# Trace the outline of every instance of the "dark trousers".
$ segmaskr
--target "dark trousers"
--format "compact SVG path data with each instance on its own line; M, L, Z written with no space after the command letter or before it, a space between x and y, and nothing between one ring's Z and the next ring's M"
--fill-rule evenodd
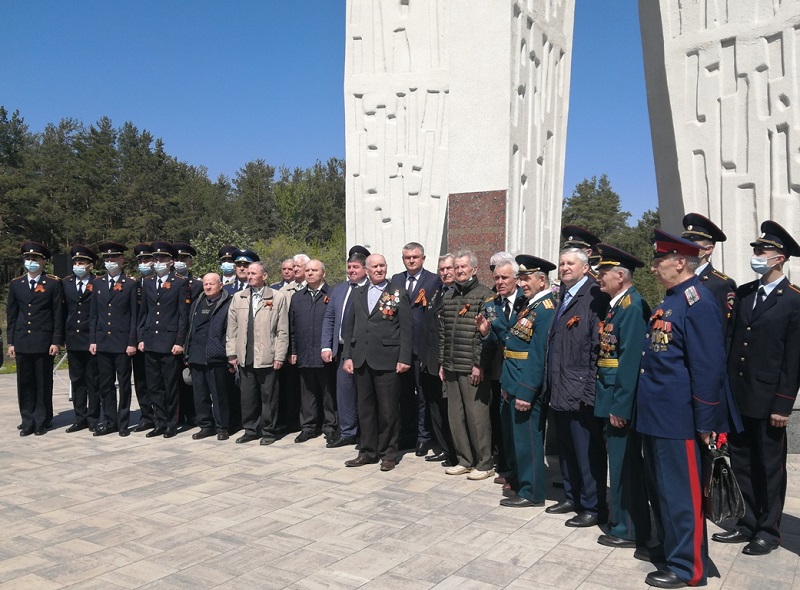
M145 356L148 393L154 409L155 427L173 429L177 427L178 412L178 383L183 365L182 356L169 353L146 352Z
M72 399L75 416L74 420L75 424L85 424L96 423L97 419L96 413L99 408L98 381L98 370L95 356L87 350L68 350L67 355L69 375L71 385Z
M605 427L608 457L610 497L609 504L614 525L609 528L609 534L624 539L636 541L638 546L646 546L651 536L651 524L644 479L644 468L642 454L641 435L630 428L630 421L622 428L614 428L607 419L603 419Z
M148 390L146 376L145 353L137 351L132 360L134 383L135 391L141 414L140 423L151 424L155 423L154 411Z
M322 367L303 367L299 369L301 389L300 410L300 423L303 431L323 432L327 435L334 435L337 430L336 408L334 397L334 367L331 362Z
M300 414L299 410L300 406L300 379L297 366L284 362L282 368L277 371L277 382L276 395L279 401L277 421L276 424L278 430L282 432L294 432L300 430Z
M498 399L494 399L495 389L493 380L492 385L493 398L492 403L492 427L494 447L496 454L497 469L500 473L509 474L511 479L516 479L516 456L514 447L516 434L514 427L517 412L514 406L515 401L513 397L503 399L502 394L498 394ZM541 410L537 415L541 421ZM539 428L539 424L534 427Z
M178 382L179 394L178 412L179 418L179 422L183 422L190 425L195 424L196 411L195 406L195 402L194 385L189 385L185 383L182 373L182 369L180 378Z
M371 368L365 363L355 370L356 381L358 393L358 410L361 438L360 455L372 462L380 458L395 461L397 455L400 424L399 420L401 387L399 375L394 371L378 371Z
M422 369L420 376L421 388L424 393L430 419L430 424L432 447L435 453L446 452L450 457L455 458L456 454L451 435L448 414L448 401L444 391L444 385L438 375L433 375Z
M106 428L117 428L121 431L128 430L130 419L131 389L131 358L125 353L118 353L98 352L96 357L100 381L99 391L103 407L103 420ZM119 394L118 398L114 380L118 381L119 387Z
M419 360L414 356L409 370L404 373L400 374L401 389L400 406L400 435L399 444L404 448L412 448L420 444L428 444L431 439L430 428L429 424L430 420L425 395L421 385L421 370Z
M586 512L603 517L607 516L606 495L606 483L607 477L606 458L601 419L594 417L593 406L585 406L579 411L554 411L560 469L565 491L565 498L573 503L579 512Z
M54 358L47 353L21 353L16 353L18 400L23 431L30 431L43 427L48 420L48 404L50 409L50 419L52 419L53 368Z
M703 497L701 479L701 453L697 440L666 439L643 435L643 445L645 472L648 482L648 489L652 489L651 503L655 516L658 540L663 545L668 568L689 585L705 585L707 576L706 568L708 561L706 524L703 507Z
M744 431L738 434L730 433L728 438L730 451L732 468L741 489L746 507L746 514L737 524L741 532L755 538L763 539L772 544L779 543L781 539L780 523L785 501L787 484L786 462L787 458L787 445L786 428L779 428L771 426L768 419L751 418L742 416Z
M540 400L533 404L531 410L523 412L516 410L512 396L504 404L509 408L508 413L510 418L513 441L515 473L518 484L518 495L533 502L545 502L545 490L546 468L544 460L544 434L541 417L542 406Z
M337 357L336 386L336 394L338 421L340 432L342 437L357 437L359 432L358 414L357 390L354 376L345 372L342 367L343 363L340 345Z
M227 364L205 365L191 364L190 369L192 378L197 426L204 430L228 431L230 426L230 415L229 392L231 387L232 375Z
M257 435L270 439L276 439L279 433L278 422L279 399L276 384L276 371L271 368L240 367L239 368L240 381L242 425L246 434Z

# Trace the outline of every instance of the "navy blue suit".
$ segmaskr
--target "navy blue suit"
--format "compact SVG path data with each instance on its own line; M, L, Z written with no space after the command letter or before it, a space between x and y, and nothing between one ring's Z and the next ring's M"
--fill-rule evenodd
M90 330L90 339L97 349L96 359L100 377L99 394L102 400L105 427L126 432L129 423L131 396L131 376L132 362L126 351L128 347L137 347L138 297L138 281L121 273L115 279L115 286L110 288L109 276L98 277L93 283ZM116 394L115 379L119 381L119 400Z
M22 419L22 432L32 432L41 428L52 419L53 358L49 353L50 345L64 345L64 328L62 290L59 278L51 275L40 274L35 291L30 288L28 274L13 279L9 286L7 302L7 345L16 348L18 400Z
M339 429L342 437L356 437L358 433L358 412L356 384L354 375L346 373L342 368L343 363L341 334L343 333L343 322L345 313L349 311L353 301L352 296L348 297L351 285L347 280L333 287L329 293L330 301L326 308L322 326L320 350L327 348L331 350L337 367L336 376L336 395ZM353 287L354 292L358 287Z
M232 282L223 286L223 290L232 295L242 290L248 286L246 281L240 281L237 279Z
M422 338L425 332L424 319L428 311L428 303L436 291L441 289L442 284L438 275L422 268L412 290L407 294L410 305L413 325L413 341L412 346L413 356L411 369L401 376L402 391L401 396L401 430L400 437L401 445L405 447L413 446L413 440L418 445L428 445L431 439L430 426L430 411L428 407L426 392L422 385L427 382L421 379L419 356ZM393 276L390 282L395 285L408 287L408 270Z
M699 278L695 275L667 290L664 300L653 310L645 340L638 384L634 427L643 435L644 461L659 540L663 545L669 569L690 585L702 585L706 583L708 558L706 528L703 507L701 453L698 432L728 432L724 344L719 307L712 294L703 287Z
M152 427L155 421L154 415L154 411L147 388L146 377L145 354L137 349L137 351L132 358L133 378L134 386L141 415L139 425L143 428ZM144 282L151 279L153 275L151 273L149 276L136 278L137 294L137 319L134 328L134 339L138 345L138 337L136 331L138 323L138 313L141 303L141 295Z
M93 293L91 284L95 276L88 273L86 286L79 292L77 288L78 279L73 274L62 279L62 284L65 318L65 341L67 352L73 406L75 414L74 423L79 424L96 425L100 406L98 394L98 373L96 360L89 351L90 337L90 307Z
M163 277L165 281L160 290L157 289L158 280L157 276L143 282L138 327L137 331L139 342L144 344L148 389L155 412L156 427L173 430L177 427L178 413L178 382L183 366L183 355L172 355L172 348L176 345L183 346L185 341L190 303L190 294L186 281L171 272Z

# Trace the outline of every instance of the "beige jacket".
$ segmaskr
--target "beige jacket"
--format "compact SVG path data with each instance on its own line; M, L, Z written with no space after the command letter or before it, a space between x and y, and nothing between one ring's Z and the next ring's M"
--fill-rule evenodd
M262 304L257 309L253 318L254 340L254 368L272 368L274 360L284 361L287 355L289 342L288 329L288 299L286 295L265 285ZM226 351L229 359L237 358L242 365L246 356L246 340L250 316L249 312L250 288L246 288L233 295L228 314Z

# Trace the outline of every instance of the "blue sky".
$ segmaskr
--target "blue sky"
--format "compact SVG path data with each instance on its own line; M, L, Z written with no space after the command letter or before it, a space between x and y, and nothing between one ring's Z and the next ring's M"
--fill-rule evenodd
M11 110L18 109L34 132L67 116L91 124L106 114L118 128L127 120L163 139L168 153L190 163L205 166L213 180L221 173L231 177L247 162L261 157L272 165L307 166L333 156L344 157L343 79L345 0L271 0L223 2L176 0L45 2L37 0L0 0L4 23L0 46L4 64L0 80L0 104ZM567 196L582 178L606 173L634 219L657 204L636 1L577 0L565 190Z

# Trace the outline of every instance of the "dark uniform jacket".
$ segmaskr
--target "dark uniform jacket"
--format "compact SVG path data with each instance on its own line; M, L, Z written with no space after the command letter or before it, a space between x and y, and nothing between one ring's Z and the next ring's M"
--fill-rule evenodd
M368 304L368 289L372 283L368 282L363 286L355 289L350 297L354 299L343 330L343 360L351 359L355 368L360 367L366 363L372 370L383 371L394 371L398 362L410 365L412 360L412 338L413 324L410 311L410 306L404 287L388 283L371 313Z
M96 344L98 352L102 352L120 354L125 352L128 346L136 347L137 339L139 281L121 273L117 278L113 289L109 289L109 280L107 276L99 277L94 280L92 284L93 294L91 299L90 332L89 336L90 342Z
M203 293L202 280L201 278L194 276L191 272L185 277L180 277L178 274L179 278L183 278L187 283L189 291L191 295L191 300L192 302L196 301L199 296Z
M494 294L490 301L485 302L485 310L486 318L491 324L490 338L484 340L484 346L494 347L494 354L487 377L495 381L499 381L502 375L504 358L503 353L507 333L516 320L516 315L527 303L522 290L518 287L511 312L509 317L506 317L503 308L503 296Z
M144 343L145 352L170 353L174 345L184 346L188 321L188 313L190 305L190 295L186 281L171 272L164 277L166 281L159 292L157 288L158 277L154 275L144 281L142 286L141 303L137 332L139 341Z
M93 292L92 284L96 276L90 273L83 292L79 294L77 288L78 278L74 275L70 275L62 279L62 286L65 322L65 343L68 350L79 351L88 351L90 343L90 310Z
M423 268L417 280L415 282L413 291L407 294L411 308L411 312L413 321L413 354L417 357L419 354L423 330L424 318L428 308L428 301L437 290L441 288L442 283L438 275ZM393 276L390 282L396 285L406 286L408 279L408 272L404 271Z
M702 285L708 289L716 301L722 313L723 325L723 331L727 331L729 322L734 304L736 295L736 284L734 280L716 270L709 262L699 276Z
M709 291L703 287L698 276L693 276L685 281L667 290L664 300L653 310L645 337L637 394L635 428L639 433L662 438L686 440L694 439L698 432L729 432L725 391L724 345L717 303Z
M327 283L323 282L316 297L312 298L307 286L292 296L292 304L289 311L290 337L290 355L297 355L297 367L302 368L320 368L325 365L321 357L321 349L322 333L324 318L328 307L332 305L329 293L331 289Z
M47 354L51 345L63 346L64 342L64 326L61 282L57 276L41 274L35 291L31 290L27 273L10 281L7 303L7 345L15 347L15 352L26 354Z
M420 365L422 370L431 375L439 376L438 347L439 318L443 309L444 287L440 286L428 299L428 310L424 313L422 331L420 341L419 355Z
M501 380L501 388L515 398L531 403L536 402L541 396L543 388L548 331L555 315L556 301L554 294L549 291L543 297L531 302L522 298L517 300L525 305L515 314L511 314L514 322L505 332L504 341L504 359Z
M609 300L608 296L600 291L598 284L593 279L588 278L573 297L568 302L562 314L554 320L550 328L548 339L547 366L547 394L550 405L557 411L577 411L583 406L593 406L595 398L595 386L599 345L598 325L601 319L605 317Z
M479 314L485 315L486 302L494 297L493 291L480 283L473 277L463 285L455 283L453 288L446 293L443 304L443 310L440 316L438 361L445 370L469 375L474 367L489 369L493 358L494 347L490 345L485 346L475 325L475 317Z
M784 278L761 304L756 312L753 308L759 281L747 283L738 289L736 303L732 315L729 335L728 374L739 411L744 416L762 419L768 418L772 412L787 416L791 413L800 382L800 290Z
M643 344L651 312L649 305L643 299L635 287L631 286L608 312L604 320L598 327L600 346L595 401L595 416L605 418L613 415L626 420L631 420L642 355Z

